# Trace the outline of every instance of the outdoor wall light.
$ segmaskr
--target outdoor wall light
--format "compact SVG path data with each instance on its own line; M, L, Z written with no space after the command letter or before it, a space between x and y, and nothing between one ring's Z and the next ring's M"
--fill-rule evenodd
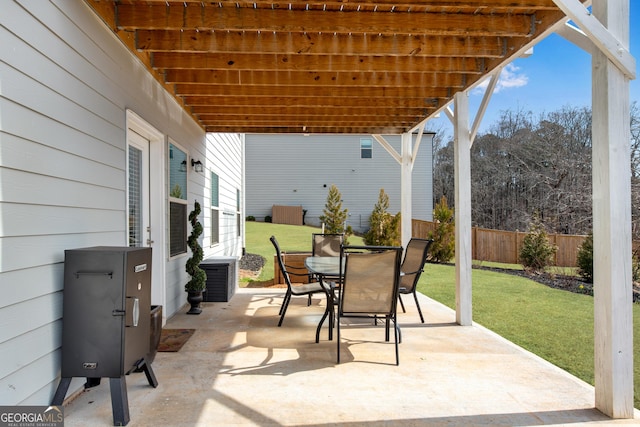
M191 161L191 165L193 169L197 172L203 172L203 165L201 161L194 161L192 158Z
M186 160L183 160L180 165L179 170L181 172L185 172L187 171Z

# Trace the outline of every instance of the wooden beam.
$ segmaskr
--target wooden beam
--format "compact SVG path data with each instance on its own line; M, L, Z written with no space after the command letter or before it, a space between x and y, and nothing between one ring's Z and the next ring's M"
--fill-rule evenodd
M484 92L482 100L475 117L473 124L471 128L469 139L470 139L470 145L472 146L481 123L489 103L492 97L495 88L499 80L501 72L503 68L498 66L498 69L491 74L489 83Z
M273 133L298 133L321 134L370 134L374 133L383 134L401 134L407 131L407 128L390 126L361 126L357 125L345 126L312 126L304 128L289 126L252 126L248 125L244 126L241 125L237 126L205 126L206 132L223 133L252 133L256 134Z
M417 34L421 35L479 37L520 37L531 35L531 14L518 13L492 14L434 13L387 13L360 11L354 12L320 10L270 9L222 7L208 5L175 3L170 5L134 3L135 4L119 4L117 8L117 24L119 29L133 30L140 29L167 29L182 30L186 29L238 31L329 33Z
M282 84L290 86L300 85L349 86L365 86L369 87L380 86L389 87L393 86L408 87L430 88L445 87L455 89L463 89L468 82L466 75L459 73L404 73L353 71L355 72L340 71L334 72L294 71L263 71L200 69L168 69L163 72L166 83L208 85L263 85Z
M363 8L367 7L386 6L400 8L422 8L436 12L484 13L490 13L516 11L547 10L553 10L557 9L552 0L521 0L517 1L511 0L493 0L489 3L485 0L439 0L435 2L426 2L386 0L360 0L355 4ZM290 3L283 3L279 0L245 0L239 1L224 0L214 3L231 6L267 8L280 8L285 7ZM330 1L305 2L304 5L339 8L349 4L343 0L328 0ZM165 5L168 0L146 0L146 3L159 3ZM179 3L190 4L188 3L201 4L203 0L187 0Z
M427 56L448 57L453 56L476 57L503 57L505 54L504 37L442 37L400 34L392 35L385 34L301 33L230 31L164 30L137 30L135 34L136 48L140 50L157 51L226 53L266 53L311 54L326 55L330 54L353 55L416 56ZM523 37L521 43L527 42L528 38Z
M280 126L290 126L302 128L312 126L336 126L346 127L352 125L379 127L387 125L390 122L385 117L373 118L362 118L357 120L352 117L342 117L334 116L330 117L304 116L297 116L292 118L284 117L277 117L259 118L248 116L238 116L233 118L223 117L210 117L200 121L206 126L241 126L245 127ZM416 123L420 118L412 120L393 120L394 126L406 128Z
M407 57L353 56L328 56L296 54L292 55L264 54L208 54L169 52L157 52L152 54L152 64L155 69L205 69L228 70L276 71L343 72L365 71L370 72L399 72L408 73L441 72L446 69L449 73L479 74L486 72L481 61L474 58L441 58Z
M285 107L278 105L274 105L267 109L260 105L246 106L232 106L222 104L211 106L200 106L192 108L192 113L196 115L201 119L205 119L209 116L219 116L248 115L257 117L264 116L295 116L300 114L301 107ZM425 108L385 107L383 106L373 105L369 107L319 107L314 110L324 116L328 115L361 117L384 116L388 118L415 117L426 116L432 110Z
M588 35L595 44L607 57L611 61L630 79L635 79L636 68L635 61L628 48L628 44L623 43L616 38L613 33L606 28L592 13L581 4L579 0L553 0L564 12L568 16ZM619 9L616 14L617 16L621 15ZM628 12L626 18L628 22Z
M370 99L381 98L425 98L426 89L419 90L413 87L366 87L358 86L350 87L340 86L336 87L318 86L311 86L245 85L232 86L226 85L190 85L183 84L175 86L175 92L181 96L253 96L274 97L281 96L312 97L366 97ZM445 89L430 88L428 92L430 96L446 97L449 92Z
M375 106L387 108L424 108L434 112L440 103L447 100L443 98L439 99L413 98L409 99L393 98L376 99L366 98L344 97L319 97L315 98L301 97L286 97L281 94L278 96L267 98L271 105L276 105L282 107L295 107L300 109L309 108L332 107L336 108L345 107L366 107ZM266 97L250 96L236 97L220 96L216 97L212 96L189 96L184 98L185 102L192 107L195 111L202 107L219 106L265 106Z
M570 42L592 55L597 48L595 45L584 32L577 27L568 22L556 31L556 33Z

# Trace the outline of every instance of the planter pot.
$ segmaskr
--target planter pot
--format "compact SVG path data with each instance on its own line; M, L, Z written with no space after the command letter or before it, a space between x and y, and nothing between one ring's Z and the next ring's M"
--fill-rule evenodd
M187 300L191 307L187 314L199 314L203 311L201 310L200 305L203 300L203 291L194 292L190 291L188 293Z

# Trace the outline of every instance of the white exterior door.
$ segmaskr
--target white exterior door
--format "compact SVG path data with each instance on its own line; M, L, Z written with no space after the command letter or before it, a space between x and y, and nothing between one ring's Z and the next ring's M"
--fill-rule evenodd
M164 235L163 181L163 148L165 144L165 136L130 110L127 113L127 162L128 168L127 177L128 181L127 194L127 212L128 246L152 247L152 280L151 299L152 305L166 305L166 295ZM167 317L164 309L162 317Z

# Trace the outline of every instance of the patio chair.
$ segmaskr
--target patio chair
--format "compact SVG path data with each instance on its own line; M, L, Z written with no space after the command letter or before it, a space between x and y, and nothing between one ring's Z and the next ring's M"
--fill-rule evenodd
M344 234L333 233L331 234L314 233L312 236L312 256L340 256L340 250L344 240Z
M413 294L416 306L422 323L424 323L424 318L418 300L416 292L417 288L417 284L423 271L428 251L433 241L432 239L425 239L411 238L407 246L401 268L402 274L400 278L400 282L398 298L400 302L403 312L407 313L401 297L402 294Z
M352 317L364 317L373 318L377 321L378 317L384 317L386 321L385 330L385 341L389 341L390 334L389 330L391 321L394 323L394 333L396 360L396 365L400 364L398 347L400 331L396 321L396 311L402 251L402 247L378 246L343 246L341 260L344 259L344 275L339 293L337 316L337 363L340 363L341 319Z
M287 286L287 290L281 307L279 312L280 318L278 324L279 328L282 324L290 301L292 296L310 296L314 294L321 293L329 299L329 295L321 282L317 281L302 284L294 286L292 285L291 276L303 276L308 277L308 271L304 268L287 265L285 263L279 245L275 236L271 236L270 240L274 246L276 251L279 266ZM323 322L327 314L327 308L323 317ZM321 322L318 328L318 330L323 323ZM327 307L330 307L329 301Z
M341 247L344 241L344 233L314 233L312 236L312 256L334 256L336 257L340 256ZM333 286L339 285L340 277L327 277L333 281Z

